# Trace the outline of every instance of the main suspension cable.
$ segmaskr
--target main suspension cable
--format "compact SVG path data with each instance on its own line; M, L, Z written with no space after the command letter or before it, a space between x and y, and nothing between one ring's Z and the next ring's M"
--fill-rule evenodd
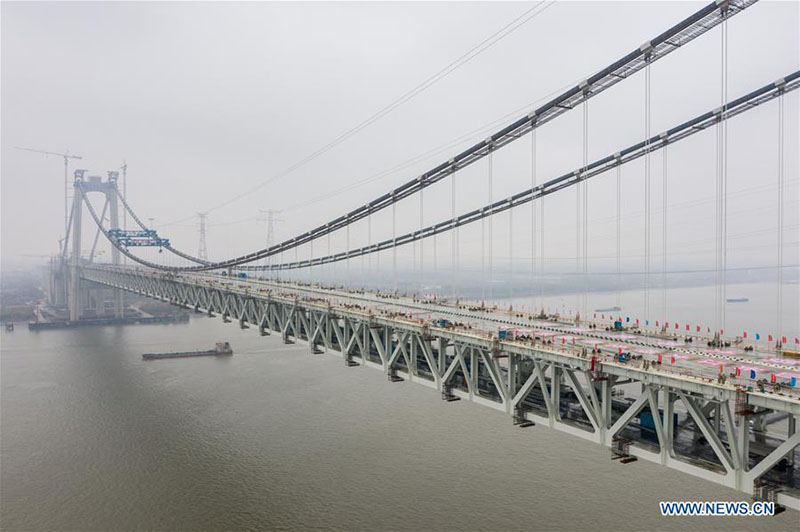
M375 244L370 248L361 248L318 259L324 262L343 260L349 257L404 245L487 218L511 208L517 207L535 199L539 199L631 161L714 126L720 119L725 120L754 108L777 97L780 93L795 90L800 86L800 71L796 71L778 82L767 85L735 100L727 105L721 114L718 110L710 111L670 129L659 135L638 143L612 155L598 160L586 166L586 172L574 171L566 174L537 186L533 191L527 188L521 192L461 215L454 219L449 219L427 227L422 231L416 231ZM308 267L305 263L279 265L286 269ZM777 90L778 86L782 87L782 91Z
M522 118L505 127L488 138L416 178L354 210L314 229L266 249L211 264L188 268L189 272L233 267L258 260L268 254L277 254L342 228L366 217L369 212L377 212L437 182L457 170L472 164L498 149L523 136L532 130L556 118L582 102L585 97L592 97L613 86L658 59L685 45L720 23L721 19L717 2L712 2L648 42L649 60L645 61L643 47L638 48L585 80L581 85L573 87ZM728 0L729 10L736 14L752 5L757 0ZM581 89L583 83L591 87L591 92L585 95Z

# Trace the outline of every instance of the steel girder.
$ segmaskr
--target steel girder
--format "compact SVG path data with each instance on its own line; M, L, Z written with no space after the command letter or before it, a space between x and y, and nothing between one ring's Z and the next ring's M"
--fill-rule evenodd
M92 264L83 269L84 279L222 317L227 321L237 320L242 328L255 326L264 334L279 332L285 342L306 341L314 353L327 352L365 366L382 370L391 379L416 382L449 394L598 443L612 449L620 436L641 430L641 412L649 408L654 439L630 441L629 455L651 461L751 494L755 483L785 457L791 464L794 450L800 443L800 433L795 430L800 403L757 393L747 393L747 404L762 411L743 413L735 411L736 393L732 387L614 364L602 364L602 376L591 370L591 360L560 349L506 342L472 332L430 327L424 321L378 315L356 308L332 307L328 301L275 294L266 290L232 285L225 287L150 270ZM789 433L754 458L750 448L753 432L760 427L756 422L766 412L783 412L790 418ZM680 453L675 435L689 426L707 442L710 459ZM613 400L614 387L641 387L638 397L622 407ZM800 510L800 498L796 492L777 492L778 503ZM674 417L678 403L687 421L676 425Z

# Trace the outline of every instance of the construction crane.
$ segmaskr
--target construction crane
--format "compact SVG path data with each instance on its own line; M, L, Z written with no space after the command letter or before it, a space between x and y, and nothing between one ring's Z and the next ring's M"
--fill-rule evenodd
M65 194L64 199L64 208L65 236L69 230L68 225L68 192L69 178L68 167L69 159L75 159L79 160L83 158L80 156L69 154L68 150L64 153L59 153L41 150L15 146L14 148L21 150L48 155L63 157L64 161L64 190Z

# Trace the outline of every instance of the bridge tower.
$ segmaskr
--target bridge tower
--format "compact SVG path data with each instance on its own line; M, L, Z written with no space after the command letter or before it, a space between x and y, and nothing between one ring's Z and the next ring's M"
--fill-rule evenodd
M82 212L84 197L84 192L99 192L105 194L105 200L109 210L110 224L110 229L119 229L119 216L117 196L117 181L119 173L115 171L108 172L108 178L104 183L99 176L90 176L86 179L86 170L76 170L74 176L74 189L71 222L69 229L72 237L72 253L69 265L70 271L70 280L68 290L68 297L69 317L70 321L76 321L80 319L84 309L89 300L89 288L82 283L81 278ZM114 288L113 292L114 304L114 316L118 318L123 316L122 294L120 290ZM116 247L112 247L111 256L113 265L121 265L121 256L119 251Z

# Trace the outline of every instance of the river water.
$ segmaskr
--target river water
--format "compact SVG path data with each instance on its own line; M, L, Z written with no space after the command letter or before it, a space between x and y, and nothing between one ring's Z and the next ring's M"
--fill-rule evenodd
M187 324L89 328L31 333L21 326L13 333L2 332L0 418L0 522L3 530L258 529L421 530L797 530L798 513L791 510L772 518L661 518L658 500L746 500L744 494L646 462L623 465L611 461L608 449L544 427L516 428L506 416L466 401L445 403L435 391L409 382L390 384L380 372L367 368L346 368L339 357L311 354L307 345L284 346L276 336L265 337L214 318L195 317ZM221 338L230 341L236 351L233 357L142 361L141 353L206 348Z

